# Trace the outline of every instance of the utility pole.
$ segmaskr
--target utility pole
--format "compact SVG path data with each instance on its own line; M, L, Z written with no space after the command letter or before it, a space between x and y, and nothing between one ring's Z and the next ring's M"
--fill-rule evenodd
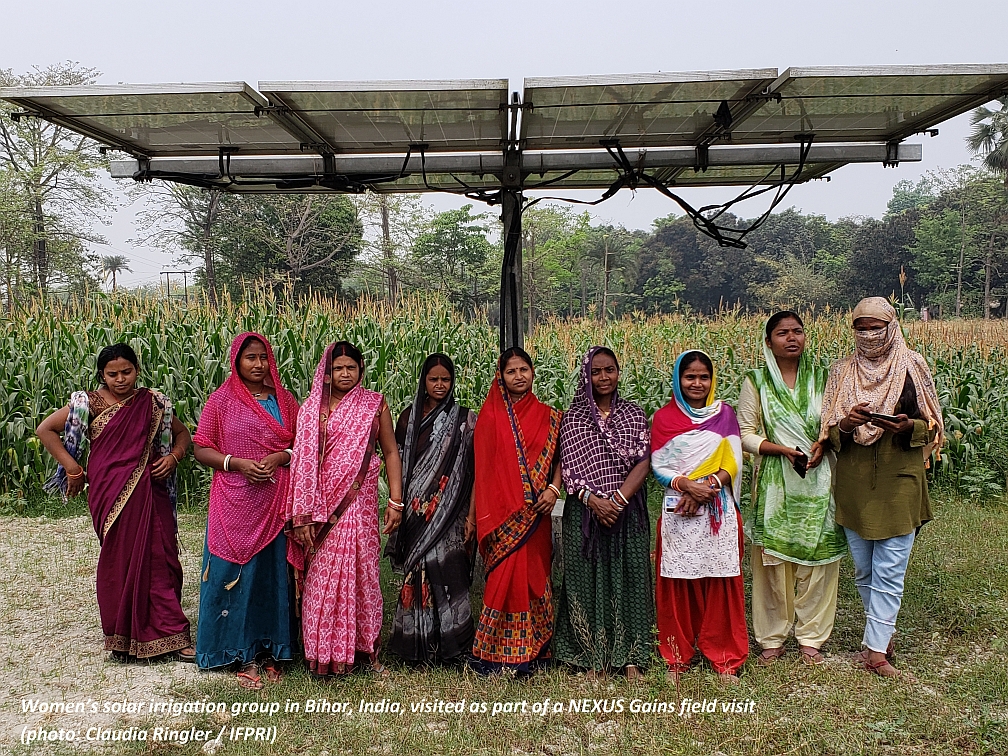
M166 278L166 288L169 298L171 297L171 291L170 287L171 283L170 275L180 275L183 277L184 293L185 301L187 308L189 304L187 276L194 271L184 270L166 270L161 272Z
M603 285L602 308L602 317L603 323L607 321L609 278L609 268L608 264L609 250L609 232L603 235L604 243L604 266Z

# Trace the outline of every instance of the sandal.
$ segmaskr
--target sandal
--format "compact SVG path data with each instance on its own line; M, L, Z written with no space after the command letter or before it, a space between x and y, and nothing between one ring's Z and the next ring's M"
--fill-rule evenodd
M196 663L196 654L195 649L191 646L186 647L177 651L177 657L179 661L186 663Z
M867 662L870 651L866 646L853 655L855 662L862 665ZM895 655L894 640L892 637L887 646L885 654L887 658L891 659Z
M864 662L864 668L868 671L872 672L877 675L884 678L894 678L899 676L900 672L892 666L887 658L883 657L882 659L875 662L867 661Z
M625 671L626 677L629 682L637 681L639 679L643 676L639 668L635 665L626 665Z
M278 665L274 660L270 659L262 665L262 670L265 672L266 680L271 683L275 683L279 682L282 676L282 672Z
M809 666L815 667L824 665L826 662L824 655L816 648L809 646L800 646L800 649L803 663Z
M757 665L761 667L768 667L786 654L785 650L783 646L782 647L768 648L763 649L757 657Z
M720 683L732 686L737 686L741 683L737 673L724 671L726 672L718 672L718 678Z
M371 672L376 675L383 679L387 679L391 674L387 668L381 663L376 661L372 663L371 668Z
M259 690L263 688L263 683L259 674L259 667L254 663L250 663L241 668L237 673L238 682L241 687L248 690Z

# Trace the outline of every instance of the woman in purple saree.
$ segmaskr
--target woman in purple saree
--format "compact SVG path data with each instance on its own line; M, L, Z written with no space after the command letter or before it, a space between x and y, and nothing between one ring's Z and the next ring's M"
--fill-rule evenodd
M157 390L136 387L138 362L135 352L125 343L104 348L98 357L98 375L101 386L97 391L73 393L69 405L48 416L38 427L38 437L60 465L46 489L74 497L87 486L88 504L101 548L97 570L97 595L106 649L119 659L148 659L177 651L181 660L194 661L189 624L181 608L182 570L178 555L175 503L175 470L190 445L190 433L172 413L171 402ZM86 471L80 463L84 437L90 443Z

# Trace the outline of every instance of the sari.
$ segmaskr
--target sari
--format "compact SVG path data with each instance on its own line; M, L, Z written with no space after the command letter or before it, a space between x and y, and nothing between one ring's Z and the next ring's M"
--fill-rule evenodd
M87 501L100 546L96 584L98 602L106 650L140 659L152 658L191 646L189 623L181 608L182 570L178 555L177 527L174 494L174 472L168 481L156 481L151 474L152 464L171 449L172 404L162 393L143 387L130 398L110 406L99 392L76 392L71 399L64 443L76 460L82 456L84 436L89 440ZM66 475L61 466L48 484L50 489L66 490Z
M287 511L287 528L310 524L323 526L312 551L304 551L289 537L289 557L296 568L301 586L302 633L305 657L312 672L323 676L353 663L357 651L368 654L373 662L377 657L377 643L382 623L382 597L379 581L380 537L378 514L378 480L381 462L373 452L377 437L379 416L385 405L384 397L357 384L342 398L334 412L329 412L327 382L331 370L332 346L328 347L319 363L310 394L299 411Z
M477 668L487 672L507 665L525 673L533 663L548 657L553 627L553 611L551 579L552 539L550 514L540 515L533 510L534 501L547 488L558 442L561 413L542 403L530 392L517 402L512 402L499 371L479 413L474 433L476 522L479 546L487 574L483 609L478 620L473 650Z
M565 501L562 528L563 578L558 604L553 650L559 660L585 668L599 669L646 665L651 656L654 605L650 560L650 529L644 485L634 495L611 527L603 526L592 511L577 498L584 489L600 497L611 498L635 466L650 455L650 432L646 415L639 406L620 397L617 389L612 396L609 417L602 418L592 393L591 364L599 349L595 346L583 358L579 385L572 404L561 421L560 444L564 485L569 494Z
M465 525L473 482L473 435L477 414L455 402L453 373L450 393L426 416L422 415L427 397L425 377L422 373L415 401L401 414L395 430L403 462L404 511L399 529L389 536L386 552L395 571L404 576L397 603L389 646L398 655L409 662L442 661L456 659L471 649L474 631L469 596L471 564L465 541Z
M715 399L716 375L712 376L711 388L704 407L697 409L686 403L680 387L683 353L676 361L673 373L673 400L655 414L652 427L652 469L658 481L666 487L656 547L658 562L656 601L659 651L673 669L686 667L698 649L719 673L734 673L744 662L748 653L748 635L745 616L743 579L741 571L741 519L737 509L741 491L742 454L739 425L732 407ZM732 477L729 484L720 488L712 503L701 508L694 517L674 513L682 496L669 486L678 475L697 481L715 473L722 468Z
M294 591L288 577L286 537L283 532L290 470L278 466L271 482L251 483L239 472L214 471L210 489L208 519L200 586L200 607L196 646L197 664L204 669L225 666L235 662L247 665L264 653L277 660L291 660L296 635L291 626ZM258 460L291 447L299 404L281 384L272 347L261 334L242 333L233 340L230 353L231 375L208 399L201 414L194 441L201 446L242 459ZM251 337L266 345L273 396L266 402L256 400L240 378L237 362L242 345Z

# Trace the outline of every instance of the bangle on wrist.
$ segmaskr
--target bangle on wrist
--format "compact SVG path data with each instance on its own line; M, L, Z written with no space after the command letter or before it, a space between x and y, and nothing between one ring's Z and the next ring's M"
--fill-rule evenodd
M289 458L288 465L292 464L294 459L294 452L292 448L287 448L289 449L282 450L287 453Z
M73 474L66 470L66 474L69 479L77 479L83 477L85 474L85 470L81 467L80 471L74 474Z
M229 454L225 456L223 463L223 471L230 472L230 466L229 468L230 461L233 455Z
M618 487L614 493L614 496L618 497L624 507L629 504L629 501Z
M180 456L177 455L174 449L172 449L168 454L174 458L176 462L176 466L180 465L181 460Z
M588 489L582 489L580 496L580 500L585 506L589 506L590 492Z
M557 486L551 483L546 487L550 490L553 491L558 499L561 498L561 491Z
M403 503L389 498L388 501L388 506L395 511L403 511L404 507Z

